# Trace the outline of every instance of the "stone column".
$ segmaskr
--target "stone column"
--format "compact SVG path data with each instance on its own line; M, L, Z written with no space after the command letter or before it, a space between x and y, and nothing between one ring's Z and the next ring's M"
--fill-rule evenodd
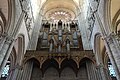
M101 32L102 35L104 39L103 39L105 43L106 49L106 50L108 53L108 55L110 59L116 73L116 76L118 80L120 80L120 51L119 46L118 48L116 43L115 45L115 40L116 42L114 35L111 34L109 35L106 34L105 30L100 18L98 13L95 13L95 16L100 26Z
M22 68L18 70L18 74L16 78L16 80L22 80L22 72L23 72Z
M22 75L21 80L30 80L33 67L33 61L29 61L27 62L26 62L25 66L24 64Z
M96 70L98 76L100 80L110 80L110 76L108 76L106 71L105 70L102 58L102 55L98 52L100 51L96 51L96 55L95 53L96 58L96 62L97 66L96 68L97 72Z
M8 61L4 59L7 59L5 57L9 48L10 48L10 46L12 43L14 39L10 36L9 35L6 39L6 40L0 52L0 76L2 71L3 65L2 67L4 60L6 61Z
M86 61L86 65L88 76L89 80L99 80L99 78L97 76L95 66L91 61Z
M97 69L97 73L99 77L99 80L110 80L110 76L108 74L108 72L107 72L102 64L99 64L96 69Z
M0 52L2 48L6 39L7 34L2 34L0 38Z
M6 62L8 59L11 52L14 43L13 41L16 40L13 38L13 36L16 37L18 36L16 34L17 34L20 28L20 24L22 21L24 16L24 12L23 12L20 14L20 18L18 20L17 24L16 24L16 26L14 30L12 30L11 35L7 35L5 34L5 38L3 38L3 40L0 46L3 45L3 46L1 47L1 50L0 50L0 75L1 75L1 70L2 70L2 68L5 66ZM13 35L11 36L11 35Z
M7 79L5 80L17 80L17 77L20 75L18 74L19 72L22 68L20 65L17 65L13 67L10 71L10 73Z

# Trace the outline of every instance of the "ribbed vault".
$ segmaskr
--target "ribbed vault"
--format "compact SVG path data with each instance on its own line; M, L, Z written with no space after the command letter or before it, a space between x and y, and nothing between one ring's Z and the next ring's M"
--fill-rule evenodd
M45 19L53 21L57 21L61 19L61 20L65 21L69 21L74 19L76 17L78 8L79 8L78 5L77 3L76 5L77 1L75 2L72 0L45 0L47 1L43 4L42 8L44 16Z

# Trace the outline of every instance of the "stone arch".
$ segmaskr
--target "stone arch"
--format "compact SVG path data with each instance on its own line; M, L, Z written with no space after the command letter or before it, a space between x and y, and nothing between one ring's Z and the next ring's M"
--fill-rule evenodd
M14 46L9 57L9 59L11 63L11 67L13 67L15 65L17 56L17 53Z
M75 79L77 75L77 69L78 71L77 64L73 59L67 59L67 58L63 60L61 64L60 75L60 79L62 80L71 79Z
M99 42L97 43L96 43L95 47L96 49L95 53L96 57L97 62L96 60L97 63L97 66L102 65L105 69L105 71L107 78L110 78L108 72L108 60L109 56L108 58L108 53L107 53L105 44L103 39L102 38L101 34L97 34L95 37L95 42ZM100 44L104 44L103 45L102 48L100 48ZM101 42L100 40L102 40L102 43Z
M32 56L33 57L29 57L23 60L22 66L23 66L29 61L33 59L39 62L39 64L40 64L39 60L36 58Z
M109 57L107 53L108 52L105 52L104 59L103 63L104 63L106 70L108 66L108 64L107 66Z
M6 25L6 21L7 22L5 17L2 11L0 9L0 16L2 20L2 21L4 24L5 25Z
M116 73L114 69L113 64L112 64L107 52L105 50L104 54L105 52L104 57L104 62L105 70L107 73L108 78L113 80L117 80ZM112 72L111 73L111 71L112 71Z
M120 14L120 8L116 13L112 20L113 27L116 27L116 23L118 18Z
M1 36L4 32L5 27L6 25L6 19L3 13L2 12L1 10L0 12L0 34Z
M16 42L14 46L17 47L18 48L17 51L17 62L15 63L19 63L17 64L21 65L24 54L25 50L24 51L25 47L25 40L24 36L25 35L19 34L16 40ZM16 45L17 45L18 46L16 46Z
M10 55L11 56L6 57L7 62L6 60L5 64L4 62L2 66L7 67L5 66L9 66L8 72L6 78L5 76L6 80L7 80L11 79L11 75L13 75L13 69L15 68L16 58L16 53L17 55L15 48L16 47L13 47L11 52Z
M118 3L119 3L119 0L118 1L117 0L104 0L105 9L104 9L105 11L104 11L104 14L105 14L104 19L105 19L105 24L107 27L106 27L106 30L109 30L111 34L111 32L114 32L115 31L115 27L116 27L116 21L120 13L120 8L118 9L118 6L117 5L119 5ZM116 7L113 7L114 6L115 1L117 1L115 5L116 5ZM115 11L112 11L115 10ZM114 12L114 13L111 12ZM114 2L114 3L113 2ZM115 14L114 14L115 13Z
M43 80L55 80L59 79L59 74L58 70L54 67L50 67L45 71L44 75Z
M46 5L46 3L50 0L45 0L47 1L44 1L41 8L43 9ZM78 3L73 0L70 0L72 3L73 1L72 5L73 3L76 7L76 8L80 7L76 4ZM69 2L69 0L67 1Z
M104 56L103 52L105 48L104 42L100 33L97 33L94 38L94 46L95 54L97 65L100 65L98 64L103 63L103 54Z
M118 20L117 20L115 28L115 33L119 35L120 35L120 25L119 27L120 23L120 19Z
M4 32L4 23L3 25L2 21L0 21L0 37Z
M66 68L63 68L62 72L61 70L60 79L63 80L75 80L76 78L76 74L73 69L69 67L64 67Z
M5 4L0 4L1 5L0 16L2 17L4 24L4 31L5 33L9 33L9 30L13 27L14 23L15 15L14 16L15 11L14 13L15 7L15 0L10 1L12 0L3 0L0 2ZM12 29L12 31L13 31L13 30Z
M86 61L87 60L91 61L95 66L96 64L95 60L90 58L91 57L84 56L86 57L84 57L80 60L79 65L80 65L82 61L83 63L84 59Z
M42 68L43 75L44 75L47 69L51 68L51 67L56 69L58 72L59 68L59 65L57 61L55 59L51 58L52 59L47 59L46 62L45 60L43 64L40 65L42 65L41 70Z
M97 64L99 64L99 59L100 61L102 57L100 53L100 41L101 35L99 33L95 35L94 44L95 55Z
M44 16L45 14L45 20L47 16L48 19L49 17L48 18L49 14L53 13L57 11L61 11L61 10L66 12L69 13L71 13L69 14L73 16L71 17L72 19L76 18L77 12L76 10L78 9L78 5L74 2L76 1L70 0L61 0L59 1L55 0L53 1L48 0L44 1L44 2L41 8L43 12ZM54 4L55 3L57 4ZM61 5L63 6L60 6ZM66 7L66 5L67 5L67 6ZM71 6L72 6L72 7L71 8Z
M95 45L97 42L95 41L99 41L98 40L101 36L101 34L100 33L96 33L94 37L94 46L94 51L97 52L97 45Z
M94 66L94 62L89 58L85 57L82 59L81 60L79 64L79 69L77 74L78 78L78 79L83 80L88 80L89 78L89 76L88 76L90 72L93 72L88 70L91 70L89 68L91 68L91 66L94 67L90 64L93 64ZM88 66L89 66L90 67L88 67Z
M118 26L120 22L120 17L119 19L120 13L120 8L116 13L112 20L113 32L115 32L117 35L118 27ZM119 30L120 30L120 29L119 28Z
M97 65L99 65L101 63L105 64L104 63L104 61L107 57L106 56L106 47L104 43L103 39L100 33L99 33L95 35L94 42L95 45L94 46L95 53ZM100 44L104 44L103 45L101 51L100 49ZM97 62L97 60L99 61L101 62ZM102 40L102 43L101 42L100 40ZM108 53L107 55L108 57Z
M8 32L12 30L13 31L14 24L15 18L15 0L10 1L12 0L8 0L8 19L5 31Z
M66 59L61 62L61 66L60 73L66 68L71 68L75 74L76 76L77 74L78 67L76 62L72 59Z
M107 27L105 28L108 29L110 32L111 28L111 24L112 26L111 19L111 9L110 11L111 7L111 0L106 0L108 1L104 0L105 10L104 8L105 11L104 12L105 16L104 14L105 23Z
M35 58L32 58L30 59L26 62L30 62L33 63L29 66L32 66L31 73L31 75L30 80L40 80L42 77L42 73L40 69L40 65L39 61Z
M91 59L87 57L85 57L81 59L79 63L79 65L80 65L86 62L87 61L89 61L93 63L94 64L96 62Z
M25 62L27 62L32 61L36 63L39 67L40 69L40 64L39 60L33 57L29 59Z

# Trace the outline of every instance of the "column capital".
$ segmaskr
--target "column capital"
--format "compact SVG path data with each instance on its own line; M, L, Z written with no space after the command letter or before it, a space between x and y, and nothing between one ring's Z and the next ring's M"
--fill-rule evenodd
M105 69L104 65L100 63L100 64L96 66L97 69L104 68Z
M18 64L14 66L8 71L10 72L15 70L16 69L22 70L22 66L21 66Z
M15 38L11 37L13 36L7 35L6 38L5 44L6 42L6 44L10 44L11 42L15 41Z
M115 35L113 32L111 33L107 36L106 35L103 39L105 40L110 44L114 43L113 37L114 39Z
M1 37L6 37L8 34L5 32L1 34Z

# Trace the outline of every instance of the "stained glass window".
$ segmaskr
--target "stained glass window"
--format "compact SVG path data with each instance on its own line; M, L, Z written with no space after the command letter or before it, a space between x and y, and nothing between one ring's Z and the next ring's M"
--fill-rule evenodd
M116 75L113 67L109 59L108 63L108 67L110 74L111 77L116 77Z
M8 76L9 68L10 70L10 65L11 64L7 63L2 72L1 78L2 77L7 77Z

